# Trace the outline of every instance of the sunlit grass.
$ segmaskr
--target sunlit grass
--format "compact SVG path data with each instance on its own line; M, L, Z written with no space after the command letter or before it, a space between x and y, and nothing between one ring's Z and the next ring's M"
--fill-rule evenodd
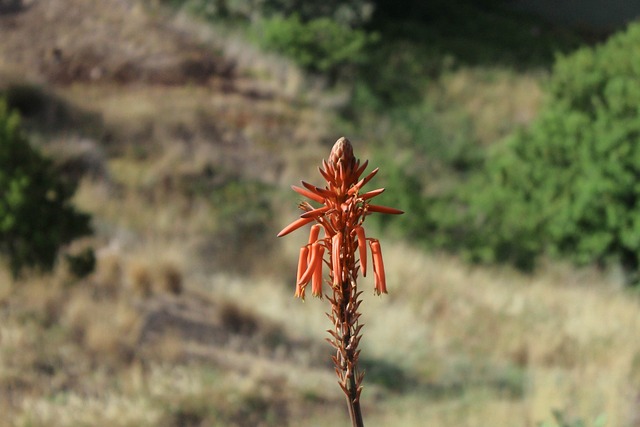
M586 419L594 419L602 413L607 414L610 425L623 425L633 407L633 401L627 390L634 388L629 376L637 369L633 362L640 349L632 337L640 321L637 300L622 290L614 290L616 285L602 286L608 279L594 270L564 275L564 282L558 282L558 272L542 272L532 277L497 269L470 268L451 258L426 256L402 244L384 249L388 264L390 295L385 301L370 295L362 305L366 334L363 344L366 353L389 364L388 369L399 369L412 384L396 386L406 393L396 401L401 408L413 401L412 410L384 406L386 411L408 413L405 425L419 425L428 416L441 425L524 425L551 419L552 410L559 409ZM260 311L285 321L292 316L296 321L287 323L291 329L316 330L324 319L317 307L318 301L306 301L304 310L279 303L279 298L272 298L281 290L270 284L252 283L252 291L243 298L245 304L258 306ZM267 308L258 302L266 294L265 286L272 297ZM380 418L372 416L372 423L378 422ZM387 414L380 419L395 419ZM284 289L281 297L288 298Z

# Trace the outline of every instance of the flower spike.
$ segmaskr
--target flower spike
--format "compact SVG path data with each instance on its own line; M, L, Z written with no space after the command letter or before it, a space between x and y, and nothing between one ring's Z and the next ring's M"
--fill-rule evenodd
M319 172L325 182L324 189L301 180L302 187L292 186L293 191L310 200L300 202L298 206L303 212L298 218L278 233L278 237L284 236L310 223L315 223L310 227L308 243L300 249L296 275L295 296L304 299L307 286L311 283L311 292L315 297L323 298L323 266L327 263L329 273L327 282L331 288L326 297L331 307L327 315L332 323L329 342L336 350L332 358L340 387L346 395L353 426L363 426L359 401L362 388L363 372L358 370L359 348L362 325L359 321L361 314L359 310L362 292L357 289L358 272L367 275L367 241L371 252L374 276L374 292L379 295L387 292L385 270L379 240L366 237L362 224L368 215L375 213L402 214L401 210L390 207L370 204L370 200L382 193L384 188L361 192L362 188L378 173L377 168L361 179L368 165L368 161L361 162L354 156L353 147L347 138L341 137L334 145L327 160L323 160ZM309 201L319 203L318 207L311 205ZM325 237L319 237L322 228Z

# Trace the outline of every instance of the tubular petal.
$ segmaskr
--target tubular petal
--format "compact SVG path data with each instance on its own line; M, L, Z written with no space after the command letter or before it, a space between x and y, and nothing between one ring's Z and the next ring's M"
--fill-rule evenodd
M366 277L367 267L367 261L366 240L365 235L364 228L360 226L355 227L355 232L357 237L360 259L360 264L362 271L364 277Z
M387 214L402 214L405 212L400 210L386 206L374 205L369 204L366 209L371 212L375 212Z
M317 224L311 226L308 244L312 244L318 240L319 235L321 227L321 225Z
M379 241L375 240L370 240L370 246L372 254L373 263L375 278L375 290L376 294L387 293L385 272L381 249Z
M296 284L298 284L299 283L302 276L306 270L308 265L307 263L309 250L308 246L305 246L300 249L300 251L296 279ZM297 289L296 291L296 295L298 293Z
M342 233L339 232L332 237L332 254L331 259L332 263L333 283L334 286L338 286L341 280L341 271L340 260Z
M282 237L309 223L315 220L313 219L315 218L300 218L290 224L278 233L277 237Z
M324 198L319 195L308 190L303 188L292 185L291 188L296 192L302 195L303 196L313 200L319 203L324 203Z
M317 259L315 260L315 264L312 279L312 294L317 297L322 298L322 267L324 250L325 250L323 246L319 246Z
M318 259L322 260L322 253L324 252L324 248L316 241L311 247L311 257L309 261L306 269L296 284L301 286L308 283L311 279L317 267L319 265L321 270L322 265L321 262L318 264Z

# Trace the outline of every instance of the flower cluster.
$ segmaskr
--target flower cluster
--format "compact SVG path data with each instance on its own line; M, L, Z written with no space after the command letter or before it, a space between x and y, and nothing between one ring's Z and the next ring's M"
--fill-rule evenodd
M330 273L330 284L334 288L357 277L358 267L366 277L367 269L367 257L366 242L368 242L372 256L374 274L375 292L379 294L387 292L384 267L379 240L366 237L362 224L366 216L372 213L399 214L404 212L393 208L372 204L368 201L383 192L384 188L361 193L362 187L370 181L378 172L377 168L361 179L360 178L367 166L368 160L361 164L354 156L352 146L348 139L341 137L333 147L328 161L324 161L319 171L328 184L323 188L302 181L302 187L292 186L294 191L322 205L316 208L306 201L299 204L299 208L305 212L299 218L279 232L278 237L284 236L301 227L312 222L317 223L311 227L308 244L301 248L296 279L296 296L304 299L306 286L311 283L313 296L322 297L323 278L322 274L324 254L330 254L327 261ZM354 255L357 248L359 255L359 268L356 264ZM320 237L320 232L324 230L324 236Z

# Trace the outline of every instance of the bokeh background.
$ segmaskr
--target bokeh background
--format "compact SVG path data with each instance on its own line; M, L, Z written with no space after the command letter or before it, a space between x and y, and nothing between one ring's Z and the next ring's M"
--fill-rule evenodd
M405 210L403 217L367 218L368 234L381 238L390 295L374 297L371 277L364 279L362 366L366 372L361 404L367 426L460 426L595 427L640 426L640 302L637 291L640 247L640 28L640 7L629 1L542 1L232 0L0 0L0 426L330 426L348 424L345 402L331 368L326 299L293 299L298 249L306 240L304 231L277 240L276 233L296 217L299 197L288 188L302 179L321 185L317 167L340 135L351 139L357 156L381 170L369 187L387 187L379 202Z

